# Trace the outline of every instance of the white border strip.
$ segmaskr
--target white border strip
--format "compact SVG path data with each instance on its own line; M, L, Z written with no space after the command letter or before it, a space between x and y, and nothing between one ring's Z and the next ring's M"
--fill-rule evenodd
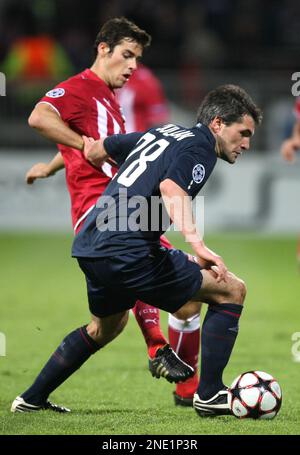
M78 220L75 225L73 231L74 229L74 233L76 233L76 230L79 225L87 216L92 210L95 206L95 204L91 206Z
M52 107L53 110L57 112L56 113L61 117L61 115L57 108L50 103L50 102L45 101L41 101L37 103L36 106L40 104L46 104Z

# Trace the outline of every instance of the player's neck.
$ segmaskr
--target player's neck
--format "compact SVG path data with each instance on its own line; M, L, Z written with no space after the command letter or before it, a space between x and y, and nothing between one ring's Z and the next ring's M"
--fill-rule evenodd
M217 136L216 138L216 143L215 147L216 155L220 158L221 158L221 154L220 145L217 139Z
M217 135L216 135L213 130L209 125L208 127L209 129L215 139L216 143L215 141L215 150L216 154L219 158L221 157L221 153L220 146Z
M91 71L102 80L105 84L109 85L107 79L106 81L105 75L103 70L97 61L97 58L90 68Z

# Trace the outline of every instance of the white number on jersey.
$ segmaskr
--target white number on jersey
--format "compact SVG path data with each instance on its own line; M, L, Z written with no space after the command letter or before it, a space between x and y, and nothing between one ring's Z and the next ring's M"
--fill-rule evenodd
M147 163L152 162L158 158L164 151L169 144L169 142L165 139L161 139L157 140L155 135L148 132L140 139L141 143L137 145L129 155L128 154L127 160L133 155L138 152L142 150L140 156L129 165L118 177L117 182L127 187L131 186L135 182L137 178L141 176L143 172L147 169ZM151 151L153 153L146 154Z

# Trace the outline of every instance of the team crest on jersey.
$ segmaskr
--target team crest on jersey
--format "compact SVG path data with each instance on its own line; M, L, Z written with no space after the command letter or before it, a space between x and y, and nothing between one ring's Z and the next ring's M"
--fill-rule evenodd
M65 90L62 88L55 88L55 89L48 91L46 94L47 97L56 98L61 97L65 94Z
M198 164L194 166L192 173L193 181L198 184L199 184L204 180L205 176L205 169L203 165L202 164Z

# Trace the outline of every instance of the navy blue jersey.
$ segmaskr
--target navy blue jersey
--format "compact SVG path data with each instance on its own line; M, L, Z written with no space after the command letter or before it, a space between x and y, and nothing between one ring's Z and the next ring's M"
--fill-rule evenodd
M133 133L125 135L114 135L105 139L104 144L106 151L121 167L97 202L96 206L87 217L83 226L74 241L72 255L76 257L109 257L122 254L139 252L146 254L154 247L159 245L159 238L169 226L160 192L160 183L166 179L170 179L182 188L191 198L195 197L209 177L216 163L215 140L209 129L201 124L189 129L177 125L170 124L157 128L153 128L144 133Z

